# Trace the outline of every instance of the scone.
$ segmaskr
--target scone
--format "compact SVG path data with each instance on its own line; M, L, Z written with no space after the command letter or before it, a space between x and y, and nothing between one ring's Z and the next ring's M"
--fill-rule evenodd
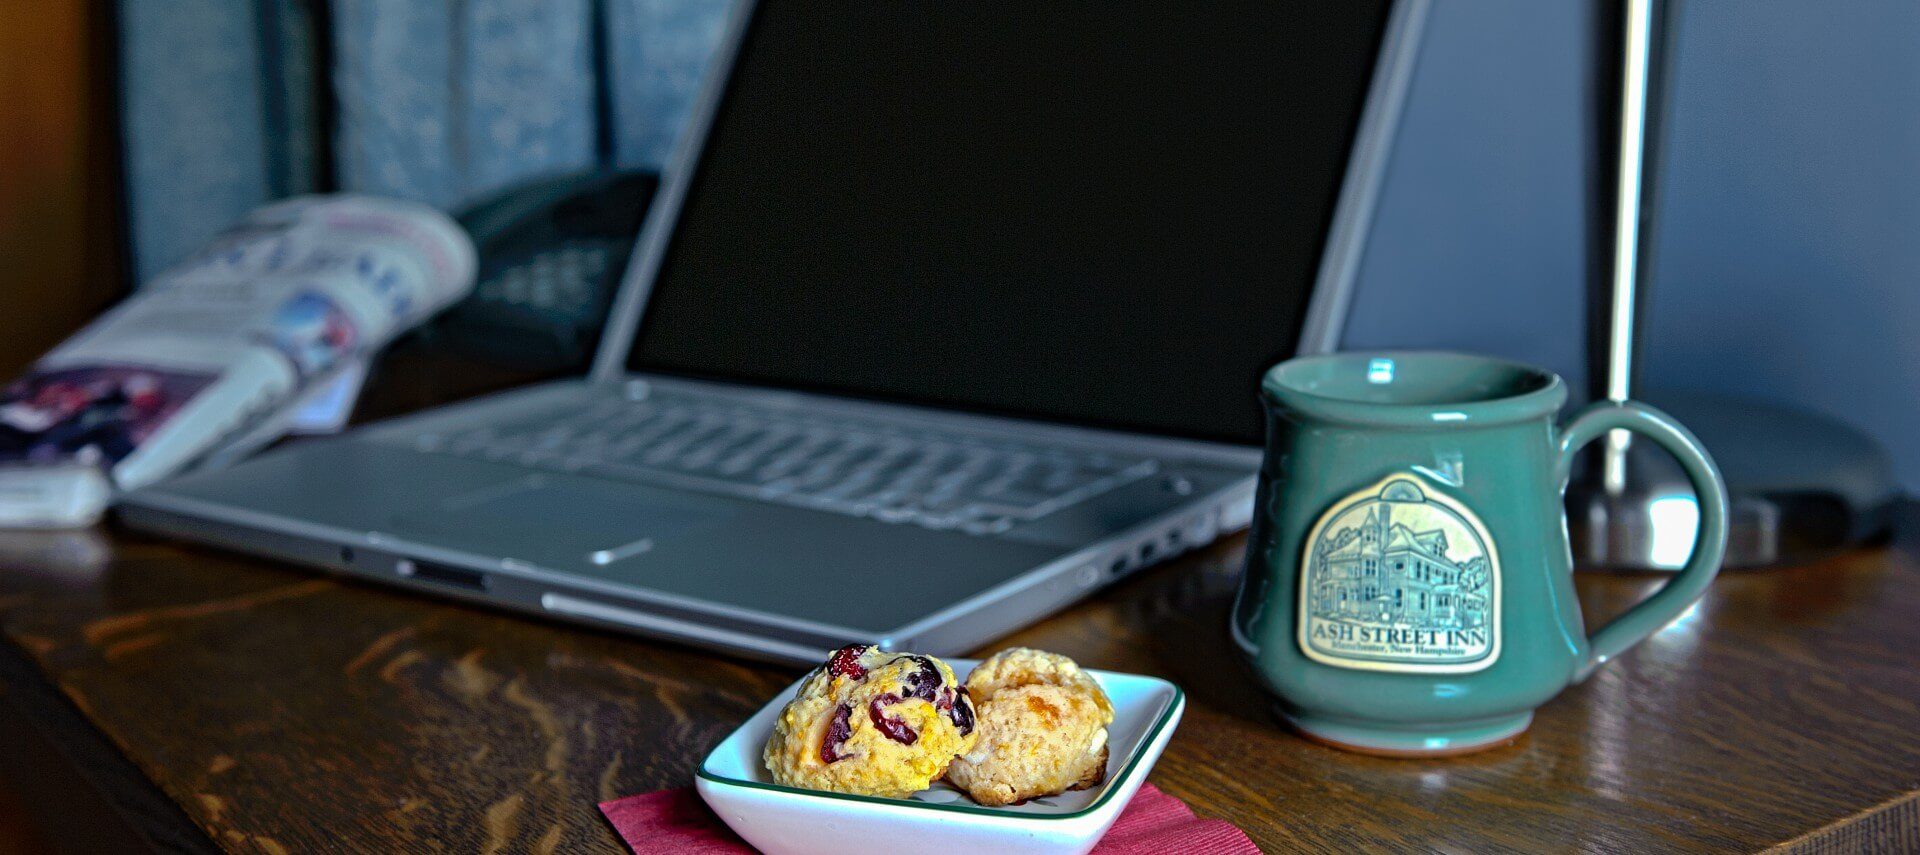
M966 685L976 707L989 696L1004 688L1033 684L1055 685L1090 696L1110 723L1113 713L1111 702L1096 680L1067 656L1029 648L1008 648L979 663L969 675Z
M1111 702L1095 680L1067 657L1023 647L999 652L981 664L970 674L966 689L974 702L980 739L975 747L952 762L945 779L983 805L998 806L1096 785L1104 779L1108 757L1107 726L1114 720Z
M953 758L972 749L977 739L974 710L948 665L931 656L890 653L868 645L853 645L834 652L827 663L811 674L782 713L765 748L763 760L777 784L854 794L899 798L927 788L946 771Z

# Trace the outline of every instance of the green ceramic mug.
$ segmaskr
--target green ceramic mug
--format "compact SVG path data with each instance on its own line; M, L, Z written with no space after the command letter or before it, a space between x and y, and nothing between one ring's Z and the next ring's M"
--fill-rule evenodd
M1727 502L1720 474L1700 443L1671 417L1639 403L1595 403L1562 425L1555 420L1568 394L1559 376L1520 364L1464 354L1391 352L1303 357L1272 367L1262 381L1269 433L1245 574L1231 620L1231 633L1290 722L1311 738L1364 752L1416 756L1467 752L1510 742L1530 725L1535 708L1679 616L1699 597L1718 570L1725 546ZM1699 499L1699 532L1688 564L1654 594L1587 637L1573 586L1563 498L1574 453L1614 428L1634 431L1663 446L1680 461Z

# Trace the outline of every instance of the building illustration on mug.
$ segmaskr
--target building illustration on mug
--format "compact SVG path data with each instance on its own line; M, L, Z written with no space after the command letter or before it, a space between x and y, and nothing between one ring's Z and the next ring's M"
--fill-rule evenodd
M1429 666L1484 668L1497 653L1497 561L1483 529L1463 505L1428 493L1411 477L1397 477L1348 497L1323 516L1308 542L1303 601L1302 642L1311 657L1330 664L1390 670L1399 662L1417 671Z

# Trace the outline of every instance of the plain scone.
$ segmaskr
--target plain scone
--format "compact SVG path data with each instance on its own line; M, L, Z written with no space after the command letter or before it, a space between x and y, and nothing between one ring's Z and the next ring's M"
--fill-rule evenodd
M1111 703L1094 679L1067 657L1023 647L1002 651L979 665L968 678L967 693L974 702L979 740L972 750L956 758L947 770L946 780L983 805L998 806L1094 786L1104 779L1108 757L1107 728L1113 718Z

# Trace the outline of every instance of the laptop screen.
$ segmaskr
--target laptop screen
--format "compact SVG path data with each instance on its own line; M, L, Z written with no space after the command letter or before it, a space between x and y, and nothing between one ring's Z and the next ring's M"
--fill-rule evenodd
M1169 2L948 2L763 0L750 24L641 321L630 369L935 405L1237 443L1261 441L1258 379L1264 368L1293 354L1387 17L1387 0Z

